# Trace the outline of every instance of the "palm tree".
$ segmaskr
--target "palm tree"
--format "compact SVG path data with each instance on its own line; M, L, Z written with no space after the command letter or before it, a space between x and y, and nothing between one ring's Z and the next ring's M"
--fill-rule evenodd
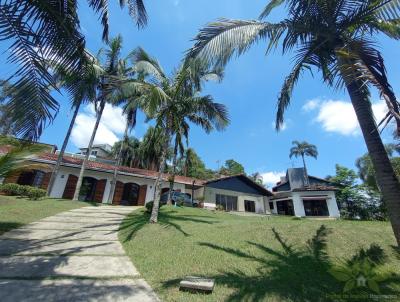
M139 89L138 82L130 78L131 69L126 66L129 57L122 59L120 55L122 48L122 36L117 36L108 43L108 49L100 49L97 61L97 69L102 70L98 73L101 75L98 79L96 97L96 121L94 127L87 149L87 153L83 161L77 183L73 199L78 200L84 173L91 154L93 144L97 131L106 103L114 102L117 97L123 98L125 96L121 94L121 90L131 94L135 91Z
M309 156L314 158L317 159L318 153L317 148L316 146L305 141L301 142L297 141L293 141L292 143L293 147L290 150L290 152L289 157L292 158L293 156L302 158L304 170L304 181L306 186L309 186L309 182L307 169L306 167L305 156Z
M234 54L244 54L254 44L262 40L268 40L268 52L281 45L284 53L296 51L294 59L295 65L289 76L285 80L278 101L278 108L275 127L279 130L283 123L285 110L290 104L292 92L303 71L315 68L321 71L325 82L333 87L346 87L349 94L377 175L377 180L388 210L397 243L400 245L400 184L394 172L384 147L371 109L370 96L370 87L375 85L388 106L389 111L384 122L396 119L398 131L400 126L399 104L388 81L383 59L373 40L375 34L381 33L396 40L400 39L400 2L396 0L367 1L343 0L271 0L261 14L259 21L229 20L225 19L212 23L200 30L194 46L188 53L188 57L202 57L207 59L210 65L224 66ZM273 9L284 3L289 15L277 24L265 21Z
M37 1L25 0L17 1L5 0L0 7L0 24L2 29L0 33L0 40L5 42L8 48L8 62L18 66L11 80L14 91L12 99L8 103L8 111L12 113L16 132L26 138L34 140L38 139L44 127L55 118L59 105L50 93L49 87L57 88L56 82L47 64L47 60L51 59L59 62L58 66L64 69L74 69L78 71L82 63L85 46L85 37L80 33L79 19L77 11L78 1ZM145 26L147 22L147 14L142 0L119 0L121 8L128 4L130 14L134 19L139 27ZM103 40L108 42L109 28L109 14L108 1L87 0L90 8L100 15L103 28Z
M47 195L50 196L59 172L60 167L66 150L75 121L81 106L86 103L91 103L95 104L96 100L96 91L98 83L103 72L97 61L89 52L85 52L86 58L78 72L75 70L64 70L61 68L54 68L57 70L58 86L62 87L69 93L71 100L71 108L74 109L72 117L55 165L52 172L47 190Z
M138 152L140 145L140 141L136 138L131 136L127 137L127 138L117 142L113 145L111 153L115 158L117 158L122 147L121 162L119 163L123 166L132 167L140 167L140 166L137 155L139 151Z
M153 93L147 97L153 100L146 102L143 107L150 118L154 119L158 128L163 129L165 137L164 138L158 177L155 184L154 202L150 222L157 223L163 175L165 169L166 155L172 139L174 139L173 172L172 178L169 182L173 189L174 178L176 170L178 151L183 152L182 138L188 138L190 126L189 123L193 123L200 126L208 133L215 129L220 130L224 129L229 122L227 110L225 106L215 102L210 95L200 96L202 85L205 80L214 79L221 73L219 68L214 71L210 71L204 61L196 59L185 61L172 78L168 78L162 70L157 61L149 57L142 57L136 64L149 74L153 74L156 81L158 81L159 89L163 92L158 94L155 101ZM170 196L171 198L172 189L170 189Z

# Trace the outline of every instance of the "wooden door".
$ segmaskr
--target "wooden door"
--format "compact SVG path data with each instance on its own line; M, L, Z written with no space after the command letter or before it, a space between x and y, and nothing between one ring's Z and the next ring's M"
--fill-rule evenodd
M66 199L73 199L74 194L78 179L78 177L74 175L70 174L67 181L63 195L63 198Z

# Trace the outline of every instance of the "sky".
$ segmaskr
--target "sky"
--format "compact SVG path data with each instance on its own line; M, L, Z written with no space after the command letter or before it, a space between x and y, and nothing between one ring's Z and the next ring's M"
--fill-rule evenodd
M353 110L345 91L335 91L323 84L320 74L315 69L312 75L305 72L294 91L291 105L287 111L284 129L278 133L274 130L277 97L285 77L290 72L292 60L290 55L282 56L278 50L267 57L265 55L266 43L260 43L244 55L230 62L225 71L225 77L222 83L208 83L203 93L212 95L214 99L228 107L230 115L231 123L225 131L207 135L200 129L193 126L190 135L190 146L194 148L209 168L217 169L226 159L234 159L243 164L247 173L259 172L263 175L265 184L269 187L277 181L287 168L301 166L301 159L289 159L289 151L293 140L307 141L317 146L319 153L318 159L307 158L309 174L324 177L335 173L335 164L343 165L351 168L355 168L355 160L367 151ZM207 23L221 17L241 19L256 19L267 1L223 0L204 0L200 1L186 0L147 0L146 4L149 17L149 24L144 30L138 30L126 10L121 10L115 1L111 1L110 28L111 36L122 34L125 55L139 45L158 59L165 71L169 74L179 65L186 50L192 46L192 41L199 29ZM121 109L108 106L105 111L97 137L95 142L112 144L122 136L124 127ZM86 37L87 47L93 54L104 45L101 39L101 26L97 16L81 1L79 11L82 31ZM55 121L43 133L41 141L61 146L72 114L68 100L65 96L57 96L61 104L60 111ZM95 120L93 107L88 106L81 109L67 150L73 152L87 144ZM385 37L378 37L377 42L384 56L388 70L389 79L397 94L399 94L400 74L398 60L399 46ZM374 113L379 120L385 113L385 105L380 101L378 93L374 92L372 97ZM149 125L144 122L144 117L140 114L137 127L131 134L141 139ZM285 16L283 11L279 10L271 16L273 22ZM390 129L383 133L384 143L392 142Z

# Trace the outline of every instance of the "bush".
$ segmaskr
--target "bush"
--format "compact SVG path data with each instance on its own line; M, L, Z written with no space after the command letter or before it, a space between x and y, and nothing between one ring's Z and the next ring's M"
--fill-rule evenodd
M0 191L10 196L23 196L33 200L37 200L46 196L47 191L37 188L36 188L29 186L21 185L13 183L8 183L10 184L4 184L0 186Z
M153 206L154 202L152 201L149 202L145 204L146 210L147 213L151 213L152 211ZM159 209L160 208L164 205L160 203L159 205Z
M216 205L216 210L219 211L225 211L225 208L221 205Z
M37 200L46 196L47 193L46 190L41 189L32 187L31 186L27 192L27 195L26 195L29 199L33 200Z

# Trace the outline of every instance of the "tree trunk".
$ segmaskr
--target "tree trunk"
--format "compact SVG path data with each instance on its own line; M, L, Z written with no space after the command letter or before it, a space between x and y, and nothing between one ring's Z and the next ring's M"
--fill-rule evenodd
M305 186L309 186L310 185L309 182L307 169L305 159L303 154L302 153L302 158L304 169L304 182Z
M168 198L168 204L171 205L172 203L172 195L174 186L174 182L176 173L177 157L177 152L178 154L177 147L176 145L175 147L173 161L173 170L170 181L170 184Z
M369 99L360 92L362 88L362 83L350 80L344 76L347 88L365 140L376 174L376 179L386 205L391 223L398 246L400 246L400 185L392 166L387 153L381 139L373 114Z
M121 143L120 149L117 155L113 174L113 178L111 182L111 186L110 191L108 198L108 204L112 204L114 196L116 186L118 169L121 164L121 159L124 146L124 143L128 138L129 121L127 119L127 121L122 142Z
M82 101L80 101L75 108L75 110L72 118L61 149L55 166L53 169L49 182L47 190L47 195L50 196L54 186L55 181L57 177L64 154L69 141L70 136L75 123L76 118L80 108L81 102Z
M74 195L73 200L77 201L79 199L79 195L81 187L86 166L89 160L89 158L91 154L93 144L98 128L104 109L105 105L105 100L103 99L102 98L99 109L97 113L97 117L95 125L89 143L87 153L82 164L80 172L75 191Z
M155 183L155 188L153 206L151 215L150 219L150 223L157 223L158 221L159 204L160 204L161 191L163 180L163 175L165 167L167 152L169 145L170 139L169 135L170 135L168 130L167 129L167 134L165 140L161 156L160 161L159 171L157 179Z

